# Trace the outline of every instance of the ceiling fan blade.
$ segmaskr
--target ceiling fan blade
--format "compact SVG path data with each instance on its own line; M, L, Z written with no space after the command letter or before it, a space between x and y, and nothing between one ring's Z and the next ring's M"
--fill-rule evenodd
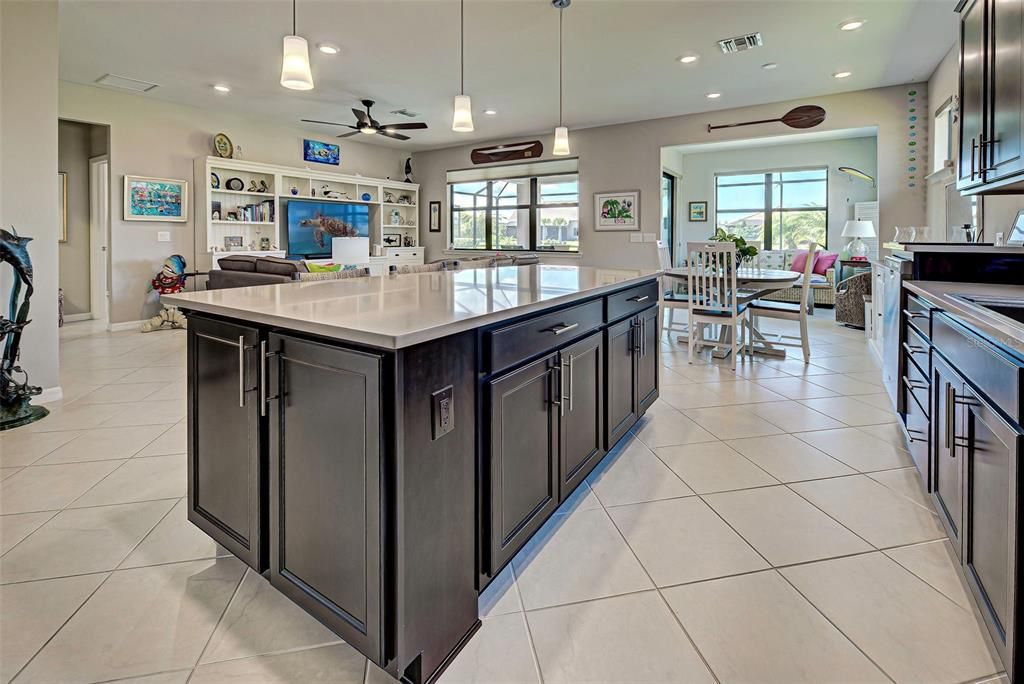
M388 132L387 130L380 130L378 134L385 137L398 140L410 140L409 136L404 135L397 133Z
M341 123L325 121L315 120L303 119L300 121L304 122L322 124L336 126L341 126L352 127L348 124Z
M411 122L409 123L381 124L381 128L387 130L411 130L424 129L428 128L428 124L421 122Z
M357 129L350 132L338 135L337 138L345 138L357 135L361 132Z
M352 111L356 118L360 123L369 124L372 122L367 112L352 107Z

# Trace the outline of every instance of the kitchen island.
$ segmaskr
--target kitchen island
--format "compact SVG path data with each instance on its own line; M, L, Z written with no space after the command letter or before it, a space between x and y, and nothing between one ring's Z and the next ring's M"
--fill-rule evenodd
M416 683L434 680L479 626L476 597L656 400L659 386L658 272L534 265L275 285L191 293L163 297L188 315L188 497L190 520L396 679Z

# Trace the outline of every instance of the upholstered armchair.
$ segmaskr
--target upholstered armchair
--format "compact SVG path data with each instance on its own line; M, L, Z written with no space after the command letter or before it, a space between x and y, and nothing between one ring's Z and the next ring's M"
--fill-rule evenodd
M835 316L836 322L861 329L865 327L864 295L871 295L871 272L864 272L845 279L837 286L835 297Z

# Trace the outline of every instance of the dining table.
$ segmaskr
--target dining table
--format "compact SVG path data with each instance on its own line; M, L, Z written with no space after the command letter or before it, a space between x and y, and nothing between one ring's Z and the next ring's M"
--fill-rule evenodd
M754 301L775 291L791 287L797 283L801 274L793 271L752 267L740 267L736 272L737 288L740 292L740 301ZM760 354L782 358L786 357L786 349L771 342L756 326L755 320L751 318L751 328L753 339L753 351ZM686 288L689 272L688 266L664 269L663 274L666 279L666 284L681 285ZM732 326L721 326L720 341L726 344L732 331ZM714 358L726 358L731 351L726 347L718 347L713 353ZM679 336L679 342L687 342L687 337Z

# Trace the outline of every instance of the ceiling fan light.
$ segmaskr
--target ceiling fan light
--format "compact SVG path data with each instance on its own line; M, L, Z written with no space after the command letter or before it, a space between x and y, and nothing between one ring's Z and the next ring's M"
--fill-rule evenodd
M554 143L552 151L552 154L556 156L565 156L570 154L568 131L567 127L561 126L555 128L554 137Z
M455 95L454 102L454 109L452 130L456 132L474 132L474 126L472 116L471 100L470 96L463 94Z
M310 90L314 88L311 72L308 49L308 44L305 38L295 35L291 35L283 37L283 58L280 84L286 88L296 90Z
M367 135L374 135L379 131L374 127L370 126L366 126L362 128L361 127L360 132Z

